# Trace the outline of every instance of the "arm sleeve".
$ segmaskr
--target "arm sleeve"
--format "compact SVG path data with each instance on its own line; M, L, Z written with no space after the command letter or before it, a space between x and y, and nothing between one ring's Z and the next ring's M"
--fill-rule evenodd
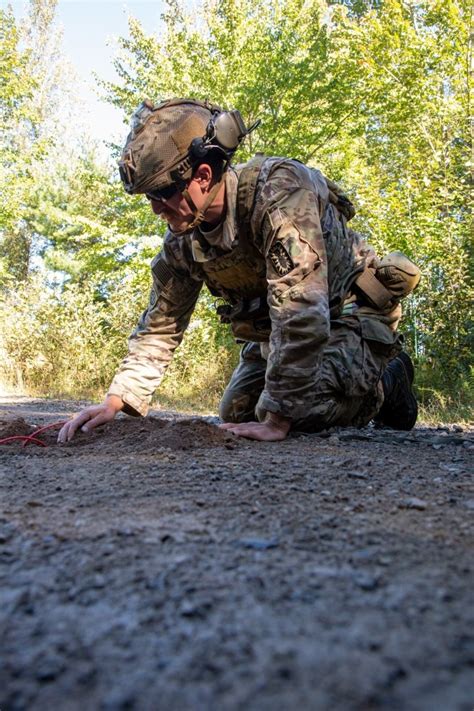
M320 222L321 201L316 190L295 185L276 194L264 216L262 226L263 244L266 260L269 311L272 323L266 374L266 383L257 407L258 416L262 420L266 412L273 412L292 419L298 419L305 416L319 374L322 351L329 337L330 321L326 250Z
M153 285L151 290L149 306L142 315L128 342L128 353L119 367L107 393L119 396L125 403L124 412L133 415L147 415L152 395L159 385L170 362L174 351L181 341L188 325L203 282L193 279L186 269L176 267L165 243L163 250L152 262Z

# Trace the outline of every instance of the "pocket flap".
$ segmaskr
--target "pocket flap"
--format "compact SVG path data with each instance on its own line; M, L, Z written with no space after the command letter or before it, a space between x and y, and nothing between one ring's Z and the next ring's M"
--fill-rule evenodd
M376 319L370 318L360 318L361 334L364 340L376 341L377 342L389 345L393 345L399 340L400 336L397 332L390 329L387 325Z

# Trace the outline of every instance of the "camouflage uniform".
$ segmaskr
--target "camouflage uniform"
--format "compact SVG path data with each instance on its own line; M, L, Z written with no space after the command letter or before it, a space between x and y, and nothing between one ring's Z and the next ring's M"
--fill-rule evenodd
M352 291L355 279L366 267L378 264L376 255L363 239L346 225L352 213L345 208L351 203L336 198L321 173L291 159L267 158L261 166L247 226L240 217L237 193L239 169L226 172L226 214L224 222L209 233L197 227L193 232L179 237L168 232L161 252L152 263L153 287L149 304L129 342L129 352L113 380L109 393L122 397L127 413L144 415L188 324L203 283L217 296L228 302L227 316L236 338L245 341L239 364L223 396L220 413L225 421L261 419L270 411L292 419L292 427L314 431L333 425L364 425L375 415L383 400L380 377L389 359L399 352L401 338L395 331L400 315L400 307L387 306L383 311L372 308Z

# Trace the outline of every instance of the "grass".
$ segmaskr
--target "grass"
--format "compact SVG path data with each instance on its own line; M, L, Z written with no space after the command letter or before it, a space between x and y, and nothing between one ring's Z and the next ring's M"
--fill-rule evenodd
M220 359L212 364L193 364L192 370L188 370L185 376L172 364L151 404L158 409L175 410L189 414L217 414L219 403L236 361L235 357L231 360ZM427 384L422 375L416 390L419 406L418 425L437 426L451 424L458 424L462 426L474 426L474 392L469 381L464 383L453 392ZM0 380L0 395L18 395L34 397L60 398L72 398L76 400L88 400L100 402L104 395L104 391L78 387L64 391L59 388L47 391L38 384L34 385L26 383L15 386Z

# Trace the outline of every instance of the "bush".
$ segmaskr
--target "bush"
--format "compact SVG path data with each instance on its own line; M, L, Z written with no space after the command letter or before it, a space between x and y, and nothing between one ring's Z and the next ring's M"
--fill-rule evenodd
M105 301L92 285L71 285L58 292L50 289L37 276L4 295L0 317L0 369L5 385L31 394L45 396L102 399L117 367L127 350L126 340L146 302L146 290L127 280L116 286ZM216 411L219 400L238 358L238 348L234 343L230 330L220 324L209 293L203 289L187 332L155 397L155 404L162 407L199 412ZM455 378L454 368L449 377L436 360L424 358L416 363L416 384L420 405L420 419L429 424L471 420L474 389L474 373L459 372Z
M15 291L4 295L0 320L0 366L6 385L36 395L99 399L103 397L118 365L126 352L126 340L137 320L146 300L144 291L126 282L116 286L107 301L100 299L92 285L68 285L60 292L49 289L37 276L23 284ZM190 326L159 391L156 401L167 406L203 410L214 410L237 357L236 349L231 336L219 323L208 294L204 292L199 301Z

